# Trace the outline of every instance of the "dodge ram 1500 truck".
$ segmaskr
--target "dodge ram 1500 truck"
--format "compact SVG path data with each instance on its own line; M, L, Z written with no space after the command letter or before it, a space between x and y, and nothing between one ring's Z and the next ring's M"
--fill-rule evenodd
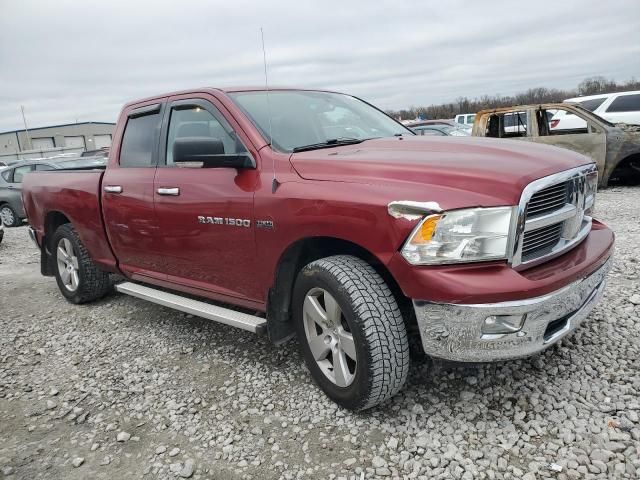
M32 238L41 250L41 273L55 276L62 294L71 302L82 303L101 298L113 288L110 272L126 277L114 287L120 292L264 335L277 345L296 335L312 378L331 399L347 408L362 411L398 393L407 378L410 363L408 332L418 331L425 355L453 361L484 362L527 356L541 351L576 329L602 295L615 241L612 231L592 217L598 176L593 161L575 152L539 144L470 137L419 137L379 110L356 97L332 92L289 89L205 89L162 95L127 104L119 117L105 170L30 173L26 177L23 196Z

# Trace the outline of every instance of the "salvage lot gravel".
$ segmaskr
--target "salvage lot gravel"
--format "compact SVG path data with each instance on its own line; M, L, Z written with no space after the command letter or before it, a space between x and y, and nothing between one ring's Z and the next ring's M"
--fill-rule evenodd
M315 387L307 373L295 341L276 349L264 338L116 294L92 305L74 306L63 300L53 279L39 276L39 256L28 240L26 228L7 229L0 251L0 477L29 479L142 478L258 479L285 478L421 478L503 479L640 478L640 188L613 188L599 193L597 214L617 232L616 259L604 298L576 334L533 359L476 366L458 366L421 362L414 364L407 387L390 402L359 415L338 408Z

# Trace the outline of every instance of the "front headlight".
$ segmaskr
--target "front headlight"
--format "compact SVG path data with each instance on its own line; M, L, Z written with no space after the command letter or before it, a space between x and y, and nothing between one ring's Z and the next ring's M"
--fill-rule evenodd
M428 216L422 220L414 230L400 252L408 262L414 265L439 264L503 259L507 258L511 220L515 207L495 207L456 210Z

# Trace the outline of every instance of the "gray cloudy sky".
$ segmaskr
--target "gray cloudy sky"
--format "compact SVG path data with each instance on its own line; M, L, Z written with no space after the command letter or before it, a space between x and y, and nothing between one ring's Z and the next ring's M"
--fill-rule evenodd
M172 90L201 86L260 85L264 83L259 27L264 26L271 84L329 88L356 94L384 108L400 108L455 100L459 96L513 93L533 86L572 87L587 76L601 75L621 81L640 74L640 4L639 0L471 1L448 0L384 1L307 1L295 0L233 1L47 0L0 0L0 131L22 128L20 105L24 105L30 127L79 121L115 121L121 105L128 100Z

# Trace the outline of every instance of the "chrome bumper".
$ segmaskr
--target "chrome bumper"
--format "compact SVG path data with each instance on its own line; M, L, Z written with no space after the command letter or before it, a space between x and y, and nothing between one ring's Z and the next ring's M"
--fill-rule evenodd
M448 360L466 362L487 362L529 356L545 349L576 329L587 316L601 297L606 283L606 277L612 262L611 257L602 267L587 277L571 284L547 295L523 300L488 304L438 304L417 300L413 302L424 350L427 355ZM503 334L482 334L482 327L486 317L505 315L526 315L520 331Z
M39 250L40 248L40 246L37 240L37 235L36 237L35 230L30 226L27 227L29 236L32 241Z

